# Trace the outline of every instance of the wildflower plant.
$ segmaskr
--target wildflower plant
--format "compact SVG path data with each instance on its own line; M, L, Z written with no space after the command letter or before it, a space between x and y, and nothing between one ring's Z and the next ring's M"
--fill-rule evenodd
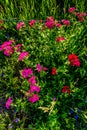
M87 29L85 28L87 19L85 13L80 14L76 8L73 7L68 10L68 14L67 19L57 20L51 16L47 17L45 22L36 20L32 20L28 23L21 22L19 21L18 23L14 22L12 26L7 23L4 23L5 29L1 32L2 38L0 46L1 63L0 61L1 67L0 74L4 73L4 76L0 76L1 85L0 86L0 96L4 103L4 108L2 103L0 106L3 110L0 114L0 119L3 118L3 113L5 113L4 121L2 121L4 125L5 122L6 126L3 125L2 129L5 127L11 129L17 129L19 128L24 129L28 128L41 130L42 129L48 129L46 130L52 129L56 130L69 129L76 129L76 123L77 121L82 129L86 126L86 118L87 120L86 113L87 115L86 109L87 101L86 103L87 98L86 94L87 78L86 67L87 69L86 55L87 57L86 50L87 50L86 41L87 41L86 34ZM77 111L80 107L81 111L81 114ZM9 38L5 38L8 32ZM10 27L11 31L8 31ZM3 22L1 20L0 24Z

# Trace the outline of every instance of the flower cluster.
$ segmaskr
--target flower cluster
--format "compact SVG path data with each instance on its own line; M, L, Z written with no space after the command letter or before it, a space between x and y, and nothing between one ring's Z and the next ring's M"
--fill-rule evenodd
M76 15L79 21L82 22L84 21L84 17L86 17L87 15L86 13L78 12L77 11Z
M29 89L27 93L26 91L26 95L28 99L31 103L34 103L39 100L39 97L37 93L41 92L40 91L40 87L36 85L36 79L37 77L33 75L33 70L30 68L24 68L26 69L22 70L22 74L23 78L28 78L29 77L28 81L30 85L30 89ZM40 65L35 67L38 68L38 72L40 72L42 70L43 66L39 66L41 65L39 64ZM46 66L45 69L47 69Z
M28 78L30 74L31 76L33 74L33 70L30 68L24 68L26 69L22 70L22 74L23 78Z
M77 58L79 57L74 54L70 54L68 57L68 59L70 63L71 66L75 66L79 67L80 65L80 60Z
M70 86L64 86L62 89L62 93L69 93L69 95L71 91L69 87Z
M8 40L10 41L5 41L0 47L0 51L4 51L4 55L9 56L14 52L14 50L12 46L11 46L14 41L12 40Z
M83 22L84 21L84 17L86 17L87 15L87 13L83 12L75 12L78 10L74 7L70 7L68 11L70 13L74 13L77 18L80 22Z
M60 21L62 22L62 23L67 26L70 26L70 21L65 19L64 19Z
M26 94L28 99L31 103L34 103L39 100L39 98L38 94L37 94L39 91L40 93L40 87L36 85L36 75L35 77L34 75L30 77L28 81L30 84L30 88ZM38 92L36 93L34 93L34 92Z
M18 22L16 29L17 27L17 30L19 30L23 27L25 27L25 23L21 21L22 22Z
M70 13L72 13L77 10L75 7L70 7L68 11Z
M26 52L21 52L19 56L18 61L22 61L24 58L28 57L28 54L30 53Z
M46 26L50 29L54 27L54 19L51 15L50 17L47 17L45 25Z

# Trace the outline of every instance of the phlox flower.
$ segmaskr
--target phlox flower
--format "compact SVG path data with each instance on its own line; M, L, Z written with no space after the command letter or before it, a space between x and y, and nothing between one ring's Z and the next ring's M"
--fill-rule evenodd
M22 44L18 44L13 47L18 51L16 52L19 52L21 51L21 48Z
M7 48L7 46L11 46L11 44L15 41L13 40L8 40L10 41L6 41L1 45L0 46L0 51L1 51Z
M36 76L31 76L28 81L29 83L33 85L36 84Z
M26 25L25 24L25 23L21 21L20 23L19 21L16 27L18 31L19 30Z
M79 21L82 22L84 21L84 17L86 17L87 15L86 13L78 12L77 11L76 15Z
M33 73L32 69L30 68L26 69L26 67L23 71L22 69L22 75L24 78L28 78L30 74L31 76Z
M37 71L40 72L42 71L42 66L39 64L37 64L36 67Z
M45 67L44 68L43 66L43 70L46 71L49 69Z
M64 20L61 20L64 25L69 26L70 25L70 21L68 20L62 19Z
M54 67L55 68L52 68L51 74L54 75L58 72L55 72L58 70Z
M21 52L19 56L18 61L22 61L24 58L28 57L28 54L30 53L26 52Z
M77 58L79 57L74 54L70 54L68 57L68 59L70 63L71 66L75 66L79 67L80 65L80 60Z
M70 86L64 86L62 89L62 93L69 93L69 95L71 91L69 87Z
M58 29L59 28L62 26L60 23L56 22L55 25Z
M75 66L79 67L80 66L80 62L79 59L74 59L74 62L73 60L70 62L71 66Z
M65 40L66 39L62 36L57 38L56 37L56 42L60 42Z
M46 26L50 29L54 27L54 21L48 20L50 21L46 21L45 26Z
M46 21L54 21L54 17L52 16L48 16L46 19Z
M40 92L40 87L35 85L30 85L30 92Z
M50 29L54 27L54 22L55 24L54 17L50 16L49 15L46 19L45 26L46 26Z
M49 69L39 64L37 64L36 67L37 71L40 72L43 70L46 71Z
M38 94L33 94L33 96L29 96L28 99L31 103L34 103L38 101L39 99L39 98Z
M7 46L5 50L4 51L4 55L9 56L14 52L13 48L11 46Z
M30 27L34 26L34 25L36 21L37 20L31 20L29 23Z
M10 96L7 101L5 106L6 106L7 109L9 109L9 108L12 103L12 98Z
M74 7L70 7L68 11L70 13L75 12L73 11L78 10Z

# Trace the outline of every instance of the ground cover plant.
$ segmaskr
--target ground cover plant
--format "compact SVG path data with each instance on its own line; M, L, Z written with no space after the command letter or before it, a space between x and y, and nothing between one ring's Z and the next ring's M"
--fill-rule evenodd
M83 12L79 12L78 8L70 7L67 12L66 18L62 19L56 19L52 16L48 16L45 21L41 20L32 20L24 22L25 21L20 21L6 22L0 19L0 63L1 67L0 72L0 129L3 130L30 130L81 130L87 130L87 97L86 93L87 85L87 59L86 61L87 55L87 33L86 35L87 29L87 13Z

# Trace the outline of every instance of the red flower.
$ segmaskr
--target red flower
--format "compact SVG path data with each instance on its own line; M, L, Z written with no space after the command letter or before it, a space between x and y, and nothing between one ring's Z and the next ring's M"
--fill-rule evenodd
M31 20L29 23L30 27L33 27L36 22L36 20Z
M54 18L52 16L48 16L50 17L47 17L45 24L45 26L46 26L50 29L54 27Z
M50 29L54 27L54 21L48 20L50 21L46 21L45 26L46 26Z
M54 67L53 69L52 67L52 71L51 74L54 75L58 72L55 71L58 70Z
M19 30L26 25L25 24L25 23L21 21L19 22L18 23L16 27L18 31Z
M76 15L79 21L82 22L84 21L84 17L86 17L87 15L84 11L84 13L80 12L76 13Z
M69 93L69 95L71 91L69 87L70 86L64 86L62 89L62 93Z
M64 41L66 39L62 36L57 38L56 39L57 42Z
M80 60L77 58L79 57L74 54L70 54L68 57L69 63L70 61L71 66L78 66L79 68L80 64Z
M75 12L73 11L78 10L74 7L70 7L68 11L70 13Z
M68 20L63 19L62 22L64 25L69 26L70 25L70 21Z
M62 26L60 23L56 23L55 25L58 29L59 28Z
M46 19L46 21L54 21L54 17L50 16L49 15Z

